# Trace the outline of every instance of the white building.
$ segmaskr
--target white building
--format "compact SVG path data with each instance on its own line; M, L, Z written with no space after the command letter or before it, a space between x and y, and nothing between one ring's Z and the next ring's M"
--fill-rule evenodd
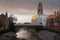
M38 24L45 26L46 26L46 15L43 14L39 16L37 22L38 20Z
M46 17L48 17L44 14L43 13L43 7L41 2L39 2L38 8L38 12L36 16L35 14L32 18L32 22L31 23L33 24L46 26Z

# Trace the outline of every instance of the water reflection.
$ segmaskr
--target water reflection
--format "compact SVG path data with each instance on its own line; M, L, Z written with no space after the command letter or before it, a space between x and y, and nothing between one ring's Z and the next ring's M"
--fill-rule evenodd
M17 37L17 38L21 39L30 40L39 40L41 39L37 36L39 35L36 35L36 30L34 29L29 28L25 27L26 28L22 28L16 33Z

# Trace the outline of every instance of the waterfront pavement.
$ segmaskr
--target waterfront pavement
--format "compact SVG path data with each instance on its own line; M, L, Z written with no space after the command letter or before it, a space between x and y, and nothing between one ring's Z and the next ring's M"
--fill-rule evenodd
M38 34L41 39L44 40L60 40L60 39L58 39L58 37L60 38L58 34L53 32L47 31L42 30L42 32L41 30ZM57 37L57 38L56 38L56 37Z

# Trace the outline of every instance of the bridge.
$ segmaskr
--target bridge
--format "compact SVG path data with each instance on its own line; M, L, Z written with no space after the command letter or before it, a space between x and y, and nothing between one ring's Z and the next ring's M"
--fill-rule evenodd
M36 29L34 30L39 31L45 26L40 25L30 24L14 24L15 30L16 31L20 29L20 28L24 28L27 27L29 29Z
M14 27L17 28L23 27L27 27L38 30L38 31L41 30L45 30L57 33L60 33L60 31L56 30L49 29L43 28L46 27L42 25L30 24L14 24Z
M43 25L39 25L33 24L14 24L15 27L31 27L36 28L40 28L45 27Z

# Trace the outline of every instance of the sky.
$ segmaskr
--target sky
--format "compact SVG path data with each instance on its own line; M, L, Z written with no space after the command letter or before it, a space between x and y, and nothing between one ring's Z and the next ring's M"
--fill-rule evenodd
M60 4L60 1L59 0L0 0L0 13L5 13L6 11L8 11L8 14L12 14L15 15L18 19L19 20L18 22L20 21L20 22L23 21L23 22L28 22L28 21L31 22L30 18L31 19L32 15L35 15L37 13L37 6L38 6L39 1L41 1L43 5L43 12L44 14L49 15L52 14L53 12L58 11L60 5L59 4ZM18 18L18 16L20 17ZM26 21L23 20L26 20ZM23 16L21 17L21 16ZM20 20L22 20L20 21ZM28 17L27 17L28 16Z

